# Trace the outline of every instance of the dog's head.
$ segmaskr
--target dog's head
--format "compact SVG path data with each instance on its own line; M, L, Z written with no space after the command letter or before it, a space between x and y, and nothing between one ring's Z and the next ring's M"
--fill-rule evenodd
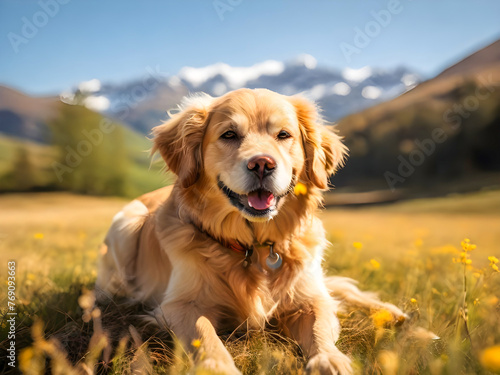
M190 189L196 185L210 185L197 187L203 192L216 190L217 198L236 209L247 219L253 221L264 221L273 218L286 202L296 183L300 181L310 189L325 189L328 185L328 179L344 161L346 149L336 134L330 131L322 124L315 105L302 97L288 97L263 89L252 90L242 89L227 94L219 98L213 98L207 95L196 96L185 100L177 114L164 124L153 129L154 139L154 151L158 150L166 162L169 169L178 175L178 186L182 189Z

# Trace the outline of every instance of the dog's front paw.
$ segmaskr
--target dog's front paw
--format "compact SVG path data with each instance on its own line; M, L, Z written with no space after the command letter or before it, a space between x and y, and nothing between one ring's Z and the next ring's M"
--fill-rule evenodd
M194 371L194 375L202 375L206 374L215 375L241 375L241 372L237 368L233 362L221 361L223 360L212 358L206 358L196 364Z
M346 375L352 374L351 361L347 356L339 351L333 353L321 353L314 356L310 359L306 366L306 373L313 375L329 375L333 374Z

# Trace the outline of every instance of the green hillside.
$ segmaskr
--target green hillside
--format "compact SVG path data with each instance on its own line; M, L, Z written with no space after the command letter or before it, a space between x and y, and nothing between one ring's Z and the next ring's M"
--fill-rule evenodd
M0 136L0 191L63 190L96 195L118 195L132 197L173 182L171 176L163 171L163 162L152 164L149 152L152 143L145 137L135 132L123 124L104 120L102 116L83 107L61 104L58 116L47 124L51 132L49 144L43 144L4 135Z

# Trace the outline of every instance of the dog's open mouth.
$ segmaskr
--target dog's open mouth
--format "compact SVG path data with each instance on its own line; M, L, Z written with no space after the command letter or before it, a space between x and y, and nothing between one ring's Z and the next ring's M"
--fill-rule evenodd
M218 185L221 190L229 199L232 204L241 211L246 214L253 217L273 217L277 212L277 204L281 197L280 196L276 196L271 192L264 189L260 188L245 195L237 194L226 186L223 182L219 180Z

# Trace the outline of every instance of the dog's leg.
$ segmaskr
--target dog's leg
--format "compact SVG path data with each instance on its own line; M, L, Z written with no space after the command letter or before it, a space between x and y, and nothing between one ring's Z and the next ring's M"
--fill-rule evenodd
M310 359L306 367L306 372L310 374L351 374L352 372L350 359L338 349L335 345L340 333L340 325L336 315L338 303L331 298L326 292L316 297L309 301L309 306L299 311L285 319L285 328L290 336L295 339Z
M161 306L161 318L167 326L180 340L187 350L194 353L195 367L212 373L232 375L241 375L241 372L237 369L231 356L218 336L214 327L207 314L203 314L193 304L187 303L168 303ZM193 346L194 340L200 341Z
M133 292L133 282L135 277L134 270L135 261L138 252L137 243L139 239L141 229L145 221L148 214L148 210L146 206L138 200L134 200L128 204L118 213L114 217L110 228L100 251L102 255L100 260L98 276L96 281L96 285L98 292L98 298L102 299L116 295L121 296L132 296Z

